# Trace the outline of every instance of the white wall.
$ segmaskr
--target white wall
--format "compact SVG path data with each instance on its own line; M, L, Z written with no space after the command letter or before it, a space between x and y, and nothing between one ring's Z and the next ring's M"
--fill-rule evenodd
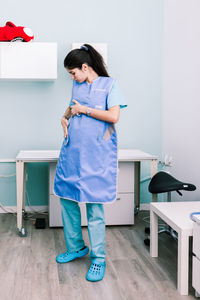
M31 28L35 36L35 42L58 42L58 79L53 82L9 81L0 81L0 159L14 159L20 150L60 149L63 139L63 134L60 119L69 103L71 96L71 89L72 81L63 66L63 61L73 42L105 42L108 46L108 68L109 74L118 80L128 106L128 108L121 111L118 127L118 134L119 148L133 148L161 156L162 137L161 126L161 81L161 47L163 16L163 0L128 0L124 1L106 0L99 1L89 0L68 1L64 0L56 1L41 0L28 1L24 0L18 1L8 0L1 3L1 15L0 26L4 26L6 21L10 20L17 25L23 25ZM46 205L48 201L48 166L40 164L28 164L27 172L28 174L27 189L32 205ZM7 206L16 205L16 185L14 177L6 178L0 178L0 201ZM15 174L15 164L0 163L0 174ZM147 202L151 198L147 188L148 180L141 184L141 196L142 202ZM142 166L142 178L149 176L151 168Z
M173 166L170 170L175 177L186 182L191 182L197 186L197 191L193 192L185 192L183 197L174 195L177 200L200 200L200 107L200 19L199 15L200 11L200 0L165 0L164 4L163 59L163 154L171 155L173 159Z

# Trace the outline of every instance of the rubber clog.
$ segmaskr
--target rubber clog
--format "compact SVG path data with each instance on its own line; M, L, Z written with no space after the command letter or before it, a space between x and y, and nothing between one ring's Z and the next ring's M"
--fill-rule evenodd
M89 250L89 249L86 245L84 249L83 247L83 249L78 251L72 252L71 253L67 251L67 252L61 254L56 257L56 261L59 263L66 263L71 261L77 258L80 258L88 254Z
M88 271L87 276L86 274L86 279L93 282L102 280L104 276L106 264L105 262L101 263L103 262L99 262L95 263L92 263L89 270Z

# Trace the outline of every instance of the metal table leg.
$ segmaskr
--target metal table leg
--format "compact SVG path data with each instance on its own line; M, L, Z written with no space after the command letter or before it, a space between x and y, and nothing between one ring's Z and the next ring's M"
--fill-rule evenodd
M151 178L157 173L158 169L158 162L155 158L155 160L151 160L150 168L151 170ZM152 202L157 202L157 194L152 194Z
M189 236L185 234L183 233L185 232L182 232L178 233L178 269L177 276L178 286L178 290L181 295L188 295L188 282L189 262Z
M158 217L155 212L151 209L150 212L150 255L153 257L158 257Z
M26 232L27 233L25 229L22 225L22 210L24 207L25 203L25 193L26 189L25 184L26 186L25 170L25 166L24 168L25 163L22 161L16 161L16 180L17 198L17 223L18 233L20 237L22 237L26 236Z
M135 204L134 209L135 215L139 212L140 204L140 169L141 165L140 161L136 162L138 161L134 162L134 186L135 192L134 190Z

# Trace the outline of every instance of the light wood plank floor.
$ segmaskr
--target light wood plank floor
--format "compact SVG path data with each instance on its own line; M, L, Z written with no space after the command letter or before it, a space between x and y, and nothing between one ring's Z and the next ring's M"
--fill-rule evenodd
M187 299L195 299L194 292L190 282L190 296L180 296L176 290L177 278L177 243L172 238L165 234L159 237L159 258L155 259L151 258L149 254L149 248L144 245L143 240L145 238L144 231L145 224L142 217L149 215L149 212L141 212L136 216L135 225L131 226L109 226L106 230L106 243L107 263L106 274L102 281L94 283L89 282L84 278L90 265L89 253L87 256L69 263L60 265L56 263L55 258L59 253L66 251L65 246L63 228L57 228L35 229L31 220L25 221L25 226L28 231L28 236L24 238L20 238L17 234L16 225L16 216L8 214L0 214L0 300L83 300L134 300L143 299L148 300ZM83 230L83 234L86 245L90 247L86 226ZM190 258L190 278L191 276L191 256Z

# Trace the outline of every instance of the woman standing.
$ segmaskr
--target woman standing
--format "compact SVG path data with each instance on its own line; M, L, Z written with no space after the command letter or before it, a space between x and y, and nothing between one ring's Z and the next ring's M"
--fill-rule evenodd
M82 202L86 203L88 227L88 231L91 248L90 257L92 263L85 279L91 281L98 281L103 279L106 265L105 258L105 234L104 203L110 203L116 200L117 192L117 136L114 124L118 122L120 114L120 109L127 106L123 98L118 85L107 73L102 56L90 45L85 44L79 49L72 50L66 57L64 61L64 66L71 76L73 80L72 99L61 121L64 132L64 141L61 149L56 171L54 186L54 194L60 198L65 237L67 252L58 255L56 259L58 263L65 263L88 254L89 248L85 245L82 237L80 208L77 202Z

